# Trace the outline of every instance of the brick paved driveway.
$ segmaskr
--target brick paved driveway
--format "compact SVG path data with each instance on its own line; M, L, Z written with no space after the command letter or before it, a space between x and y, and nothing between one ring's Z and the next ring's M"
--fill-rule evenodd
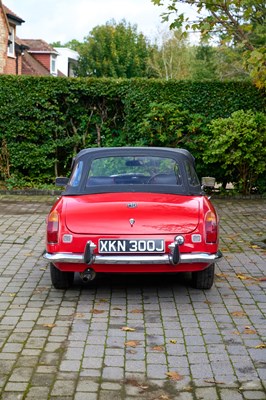
M67 291L58 291L51 287L47 263L41 257L44 245L45 216L50 207L51 199L2 197L0 201L0 399L39 399L112 400L116 399L187 400L211 400L266 399L266 324L265 320L266 302L266 251L250 243L266 239L266 200L215 200L221 219L221 247L225 258L217 265L215 285L212 290L203 292L190 288L188 276L114 276L102 277L87 286L76 277L74 288ZM130 327L133 331L123 331L121 327Z

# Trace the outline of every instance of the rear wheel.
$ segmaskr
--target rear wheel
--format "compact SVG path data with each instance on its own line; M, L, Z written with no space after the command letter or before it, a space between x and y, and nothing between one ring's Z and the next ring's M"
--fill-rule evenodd
M194 288L199 289L205 289L203 290L209 289L213 286L214 278L215 264L213 264L204 270L195 272L192 272L192 284Z
M72 286L74 279L74 272L63 272L58 269L52 264L50 264L50 273L51 279L53 286L57 289L67 289Z

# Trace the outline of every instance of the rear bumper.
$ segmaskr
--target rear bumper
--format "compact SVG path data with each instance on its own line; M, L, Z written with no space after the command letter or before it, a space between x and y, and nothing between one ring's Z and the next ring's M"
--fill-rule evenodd
M93 265L94 264L129 264L133 265L150 264L170 264L170 265L199 263L211 264L218 261L222 258L222 253L219 251L213 254L205 253L179 253L177 260L173 250L169 253L160 255L155 254L149 255L109 255L102 255L94 254L93 252L96 246L92 243L88 242L89 246L91 249L89 256L87 250L83 253L52 253L44 252L43 257L50 262L55 263L68 263Z

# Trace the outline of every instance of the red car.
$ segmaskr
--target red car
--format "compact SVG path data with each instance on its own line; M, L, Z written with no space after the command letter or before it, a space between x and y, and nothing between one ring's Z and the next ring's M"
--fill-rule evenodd
M47 218L47 234L44 258L50 262L50 270L52 283L55 288L64 289L72 285L75 272L79 273L83 281L90 281L99 273L167 273L192 272L192 286L201 289L209 289L213 285L215 264L223 255L218 249L218 218L214 207L204 192L195 171L193 157L187 150L181 149L142 147L123 148L95 148L82 150L75 158L70 179L58 177L57 184L66 185L65 190L52 208Z

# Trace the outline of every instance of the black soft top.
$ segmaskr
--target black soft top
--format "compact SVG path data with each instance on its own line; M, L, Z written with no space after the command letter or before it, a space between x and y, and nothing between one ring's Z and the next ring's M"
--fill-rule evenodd
M82 161L84 166L83 168L82 177L78 186L72 186L68 184L65 191L61 194L66 195L76 195L102 193L129 192L141 192L164 193L190 195L198 195L202 194L200 184L191 186L187 174L187 170L185 167L185 163L189 164L194 171L195 165L195 159L191 153L188 150L180 148L144 147L111 147L109 148L89 148L81 150L74 159L72 165L72 173L78 163ZM180 166L180 170L182 174L182 185L178 186L171 185L145 184L123 185L125 184L115 185L109 185L107 184L95 187L94 186L90 187L86 186L87 177L92 161L99 158L108 156L112 157L119 156L131 157L144 156L155 156L175 159Z
M97 156L112 155L112 156L119 155L117 156L124 155L142 155L147 154L152 155L155 153L158 155L162 155L166 156L167 153L171 157L173 154L186 156L194 165L195 159L191 153L188 150L179 148L175 149L174 148L150 147L109 147L107 148L89 148L81 150L77 155L74 160L78 160L81 156L89 156L97 153Z

